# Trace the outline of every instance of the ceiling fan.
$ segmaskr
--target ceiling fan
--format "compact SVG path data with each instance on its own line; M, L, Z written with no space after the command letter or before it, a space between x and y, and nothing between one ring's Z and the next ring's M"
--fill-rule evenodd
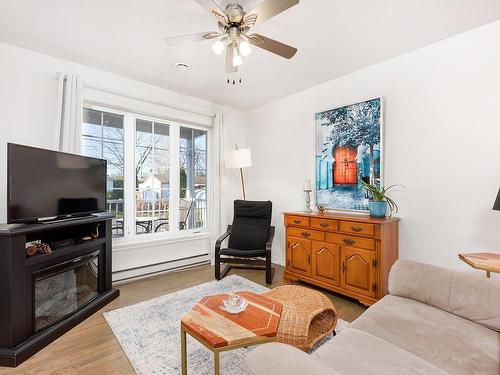
M249 34L250 29L254 26L262 23L299 3L299 0L263 0L252 10L245 12L245 0L223 1L227 4L224 11L214 0L196 0L196 2L214 16L218 23L219 31L212 31L165 38L166 42L173 47L190 42L216 39L211 48L215 54L220 55L226 50L226 61L225 72L229 75L238 72L238 67L244 63L242 57L248 56L251 52L250 44L288 59L292 58L296 53L298 49L256 33Z

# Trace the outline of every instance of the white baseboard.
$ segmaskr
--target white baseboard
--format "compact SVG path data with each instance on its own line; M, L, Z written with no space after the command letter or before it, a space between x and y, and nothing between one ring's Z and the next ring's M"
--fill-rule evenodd
M206 265L210 264L210 258L209 254L205 254L198 256L190 257L173 261L164 262L159 264L149 265L141 267L135 267L131 269L122 270L113 272L112 277L113 284L116 285L157 275L171 272L178 271L200 265ZM283 266L286 264L282 257L276 257L272 256L272 263Z
M285 261L283 257L272 256L271 258L272 262L272 263L277 264L283 266L285 266Z
M157 264L150 265L117 271L113 272L112 277L113 284L116 285L133 280L136 280L156 275L180 270L198 265L210 264L208 254L202 254L204 255L195 256L177 260L164 262Z

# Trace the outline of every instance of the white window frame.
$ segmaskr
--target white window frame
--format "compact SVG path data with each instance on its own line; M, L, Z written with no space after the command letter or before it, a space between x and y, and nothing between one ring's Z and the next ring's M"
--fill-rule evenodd
M208 238L210 234L211 223L209 210L213 207L211 200L211 167L212 153L211 146L212 128L193 124L189 122L176 121L166 118L116 109L112 106L89 103L84 103L84 108L125 116L123 126L124 138L124 236L112 238L116 244L123 245L137 243L175 242L183 239ZM136 216L136 209L135 194L136 190L134 173L135 167L135 157L136 123L137 119L161 123L169 125L170 153L169 178L170 182L169 223L169 231L143 234L136 234L135 220ZM205 227L180 230L178 225L171 225L179 222L179 216L180 183L179 179L180 171L180 126L207 132L207 159L206 212Z

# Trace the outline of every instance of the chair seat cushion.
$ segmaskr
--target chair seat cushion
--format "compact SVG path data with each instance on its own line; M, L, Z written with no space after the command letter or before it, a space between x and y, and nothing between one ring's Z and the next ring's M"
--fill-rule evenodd
M451 374L497 374L500 367L500 334L478 324L429 305L405 298L389 295L371 307L360 317L353 322L352 327L369 333L385 340L417 356Z
M222 255L240 257L263 257L266 255L266 251L262 249L263 250L244 250L228 248L225 248L220 250L219 254Z

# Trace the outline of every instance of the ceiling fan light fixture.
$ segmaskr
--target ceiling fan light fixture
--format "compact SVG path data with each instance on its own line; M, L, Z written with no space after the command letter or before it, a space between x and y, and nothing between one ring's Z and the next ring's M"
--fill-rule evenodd
M233 56L232 63L233 61L233 66L236 67L243 65L243 60L238 51L238 47L237 49L234 45L233 50Z
M226 45L225 44L222 40L218 40L212 44L212 48L213 52L217 55L221 55L224 50Z
M252 50L249 43L245 40L241 40L239 43L239 53L240 55L245 57L249 55L252 51Z

